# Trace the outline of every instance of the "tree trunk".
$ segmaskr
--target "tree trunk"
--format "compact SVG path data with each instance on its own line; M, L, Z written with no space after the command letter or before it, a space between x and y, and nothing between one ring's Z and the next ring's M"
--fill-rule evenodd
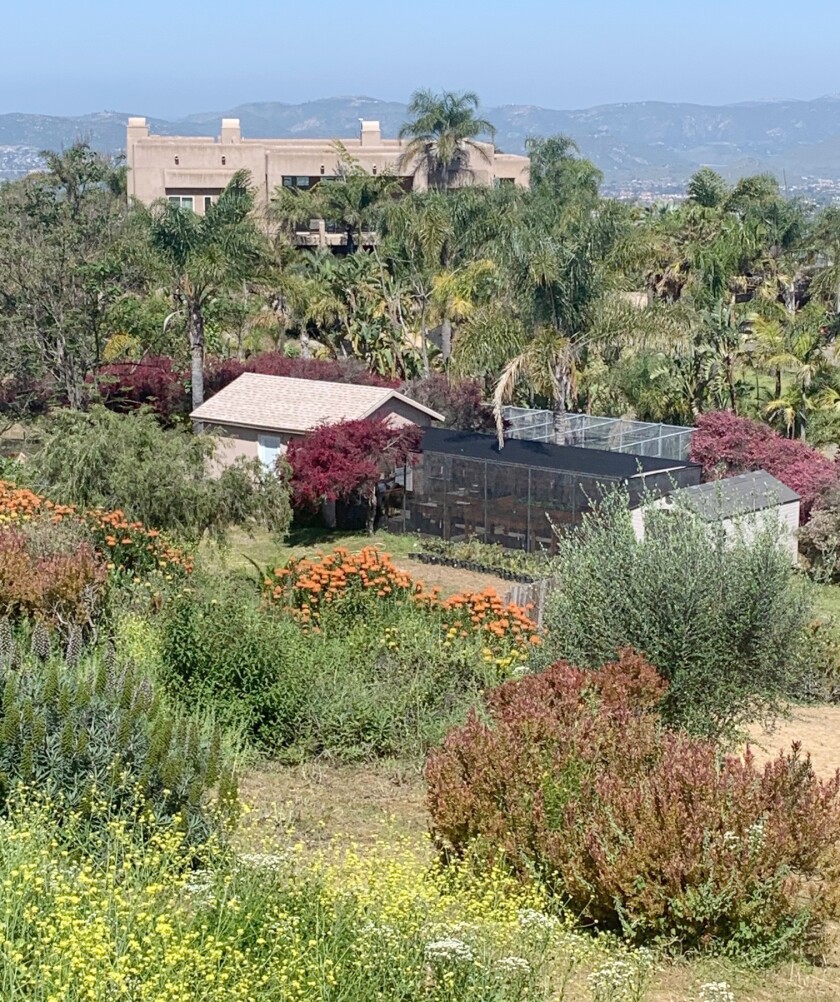
M441 325L442 349L442 355L444 366L447 367L451 357L452 345L452 324L450 318L445 316Z
M777 368L775 371L775 395L774 399L777 400L781 399L782 391L782 376L781 369Z
M370 536L374 535L377 510L377 498L375 488L367 498L366 532Z
M430 369L428 351L427 309L426 299L424 295L422 300L421 313L421 352L424 375L427 378L430 374Z
M193 302L189 307L189 334L191 357L192 405L193 411L204 402L204 384L203 371L205 346L204 323L203 313L199 304Z

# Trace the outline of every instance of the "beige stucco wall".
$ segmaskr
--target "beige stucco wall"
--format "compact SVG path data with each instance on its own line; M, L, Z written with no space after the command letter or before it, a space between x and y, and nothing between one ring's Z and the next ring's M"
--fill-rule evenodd
M217 469L221 469L232 464L239 458L252 459L259 458L258 440L261 433L275 435L275 433L266 431L262 432L258 429L227 425L204 425L202 431L215 437L217 441L217 447L215 457L215 465ZM292 436L288 435L276 435L281 440L281 446L285 447Z
M336 173L338 157L332 141L319 139L242 139L238 120L224 120L218 137L175 137L151 135L145 118L129 118L126 139L126 160L128 168L128 195L146 204L168 194L194 194L196 211L203 213L203 195L216 193L226 185L237 170L248 170L264 204L281 184L283 176L309 176L332 175ZM395 139L383 139L377 122L363 122L359 137L339 140L366 171L380 173L395 169L405 144ZM528 183L528 157L496 153L492 144L480 144L488 159L474 153L469 164L474 184L488 185L507 179L525 187ZM425 178L408 167L398 173L415 176L414 187L423 188Z
M205 433L213 435L218 440L214 463L217 471L231 464L240 458L253 459L259 458L258 440L260 434L271 435L280 439L282 452L292 438L298 438L303 436L288 434L279 434L270 430L220 424L205 424L201 430ZM379 408L370 415L370 419L388 419L397 426L413 423L419 426L429 426L432 418L403 401L393 400Z
M398 426L413 423L422 427L430 426L432 420L430 416L406 403L398 400L391 400L371 414L370 418L374 420L388 419L391 424Z

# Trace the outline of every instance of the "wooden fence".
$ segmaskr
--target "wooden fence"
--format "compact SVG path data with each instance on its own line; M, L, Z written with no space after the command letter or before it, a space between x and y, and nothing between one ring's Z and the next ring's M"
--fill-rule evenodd
M546 578L530 583L518 583L513 585L503 597L504 602L521 606L531 606L530 612L531 618L535 620L539 626L542 626L547 597L551 588L551 580Z

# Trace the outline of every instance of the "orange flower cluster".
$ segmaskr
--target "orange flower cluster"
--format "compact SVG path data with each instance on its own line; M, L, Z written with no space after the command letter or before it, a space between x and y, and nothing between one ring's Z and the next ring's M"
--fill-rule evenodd
M79 510L73 506L57 504L27 488L19 488L12 483L0 480L0 524L18 525L36 519L47 519L55 525L69 518L84 526L92 535L97 549L116 568L137 572L158 569L164 571L168 569L192 571L192 562L182 551L168 543L157 530L147 528L143 523L136 521L129 522L121 510L108 511L101 509Z
M494 589L488 588L480 593L457 594L437 603L449 624L464 635L474 632L485 633L498 640L511 642L515 647L538 646L541 642L537 624L531 619L526 608L504 603Z
M305 623L317 618L322 606L341 600L345 605L357 598L364 603L372 594L378 599L391 601L404 600L422 592L422 586L414 583L410 576L396 568L389 555L373 547L367 547L355 553L339 546L329 554L290 560L286 567L278 567L267 573L264 582L265 595L272 601L288 607L299 620Z
M540 643L538 627L529 617L526 609L505 603L492 588L480 593L459 594L441 600L439 588L429 589L395 566L390 556L374 547L366 547L355 554L342 547L317 557L291 560L286 567L277 567L267 573L264 579L264 594L269 601L285 607L303 624L315 624L323 606L340 601L347 612L362 612L370 600L398 603L411 602L436 613L449 641L457 637L484 635L488 642L501 641L504 646L523 649Z

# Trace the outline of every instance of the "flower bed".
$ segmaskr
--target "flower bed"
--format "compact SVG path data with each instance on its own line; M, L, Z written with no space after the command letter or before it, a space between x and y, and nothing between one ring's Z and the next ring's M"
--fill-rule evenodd
M166 573L192 571L192 561L184 552L171 544L162 534L138 521L129 521L121 510L110 511L99 509L78 510L75 506L58 504L26 488L20 488L10 482L0 480L0 525L19 526L39 520L57 525L66 521L73 522L88 533L96 550L108 561L108 569L139 573L156 570Z
M529 618L527 609L505 603L492 588L480 593L464 593L441 599L439 588L429 589L393 564L390 555L371 546L356 553L340 548L317 557L295 559L266 573L263 583L266 602L289 610L297 622L319 629L326 608L348 617L374 612L378 606L391 607L409 604L426 610L442 631L445 641L451 644L462 639L479 637L486 641L484 657L488 660L522 653L541 642L537 625Z

